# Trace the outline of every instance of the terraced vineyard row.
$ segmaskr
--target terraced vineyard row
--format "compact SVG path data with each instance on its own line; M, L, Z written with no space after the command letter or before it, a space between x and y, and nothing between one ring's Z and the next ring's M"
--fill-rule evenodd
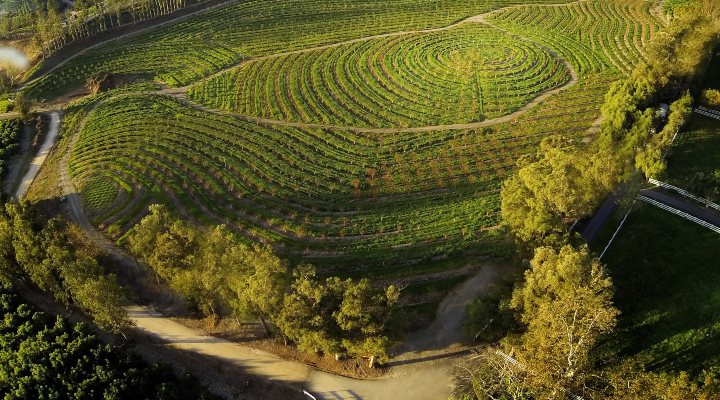
M562 5L553 6L533 5L513 7L494 12L486 18L490 23L539 42L555 50L564 58L573 64L580 74L614 69L622 73L627 73L642 59L643 47L648 41L662 26L662 22L650 11L654 6L653 2L642 0L612 1L601 0L591 0Z
M216 76L193 87L189 95L198 102L252 116L299 122L368 127L409 127L474 122L507 114L522 106L541 93L562 85L571 78L565 65L540 46L516 38L496 29L475 23L467 23L445 31L399 36L363 41L304 53L264 58L245 63L235 70Z
M144 77L160 80L172 86L185 85L212 73L231 66L248 57L260 56L334 43L366 36L392 32L447 26L466 17L486 12L510 4L521 4L523 0L392 0L386 1L364 0L252 0L238 2L180 22L124 39L90 51L72 60L54 72L44 76L28 87L28 94L35 99L55 97L84 84L88 77L101 72ZM535 0L542 3L566 2L571 0Z

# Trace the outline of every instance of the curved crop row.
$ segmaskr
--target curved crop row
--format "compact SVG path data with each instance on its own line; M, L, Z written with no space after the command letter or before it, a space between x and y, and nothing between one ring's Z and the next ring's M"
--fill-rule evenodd
M519 108L541 93L562 85L571 78L564 64L541 47L478 23L466 23L450 30L369 40L296 54L264 58L245 63L235 70L214 77L192 88L190 94L196 101L248 115L289 121L351 126L380 127L409 127L474 122L507 114Z
M77 182L99 170L112 177L127 194L106 206L96 223L120 232L128 230L152 202L166 203L187 219L200 223L225 223L242 236L275 244L287 254L347 272L356 267L373 268L408 259L422 259L472 249L487 255L505 251L507 243L498 233L498 187L520 156L530 153L544 136L563 130L572 135L586 129L598 115L593 103L601 97L606 81L586 81L517 121L483 131L442 131L419 135L404 134L381 136L355 134L342 131L260 126L234 117L198 111L174 99L162 96L130 95L116 97L97 107L90 115L71 154L71 174Z

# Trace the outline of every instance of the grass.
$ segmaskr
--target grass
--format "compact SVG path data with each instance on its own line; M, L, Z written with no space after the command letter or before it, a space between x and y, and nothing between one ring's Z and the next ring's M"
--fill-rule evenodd
M669 156L668 163L668 169L665 175L670 181L682 187L687 187L688 183L699 173L711 173L720 170L720 120L715 119L694 113L689 122L682 130Z
M621 311L619 332L610 344L621 353L638 359L650 369L661 370L698 372L702 369L720 365L720 276L717 269L720 256L720 235L662 210L644 204L632 213L604 259L611 273L616 289L615 303Z

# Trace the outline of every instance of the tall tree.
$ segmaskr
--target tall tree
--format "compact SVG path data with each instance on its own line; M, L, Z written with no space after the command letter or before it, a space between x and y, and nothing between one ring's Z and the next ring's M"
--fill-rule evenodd
M250 248L242 246L234 246L227 256L229 264L232 269L232 273L229 278L231 290L234 292L236 309L241 313L258 318L267 334L271 333L266 320L272 319L276 316L283 304L283 297L289 288L289 269L287 263L275 255L270 247L257 245Z
M535 392L541 399L565 399L569 392L582 396L588 375L592 370L589 352L602 336L612 331L616 324L619 311L612 305L612 282L601 263L589 254L587 248L576 249L565 245L559 251L548 247L537 248L531 263L531 269L526 271L524 284L514 291L511 306L521 312L521 321L527 325L527 331L523 334L518 359L530 371L529 376Z

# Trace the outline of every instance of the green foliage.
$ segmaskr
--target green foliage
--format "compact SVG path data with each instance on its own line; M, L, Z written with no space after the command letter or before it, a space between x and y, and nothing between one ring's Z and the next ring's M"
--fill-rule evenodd
M148 365L142 362L137 355L100 342L94 333L84 324L72 324L60 317L53 318L35 310L21 301L8 284L0 284L0 311L4 317L0 322L0 397L8 399L40 399L44 398L65 399L119 399L123 398L142 399L214 399L215 397L207 393L194 378L187 375L176 377L169 366L163 365Z
M19 144L20 134L23 127L22 121L18 119L13 119L9 120L0 120L0 176L2 176L7 167L6 165L9 160L17 151L20 145Z
M197 306L206 315L232 315L237 318L252 317L260 319L267 333L271 331L267 322L271 320L283 336L296 342L301 350L331 354L348 354L355 357L385 357L390 342L384 327L400 294L394 285L381 290L373 288L367 279L357 281L329 278L323 282L316 278L315 269L308 265L297 267L291 283L287 262L277 257L269 246L248 246L235 238L225 226L218 226L206 234L170 215L164 206L152 205L150 214L141 220L128 237L128 242L133 253L146 261L159 277L168 282L173 289Z
M127 301L123 290L118 284L114 275L107 275L95 259L96 255L84 248L82 243L84 239L76 231L69 228L60 219L53 219L44 224L38 224L35 220L32 210L25 204L8 203L0 214L0 258L0 272L7 279L27 279L42 290L47 292L64 304L77 306L89 313L100 327L116 332L131 325L124 307Z
M452 0L395 0L380 2L372 0L336 0L331 2L310 0L282 0L260 1L255 0L231 4L174 24L162 27L91 50L55 71L42 77L27 89L33 98L49 98L80 86L92 75L102 72L124 75L146 76L176 86L185 85L219 70L233 65L249 56L258 56L328 44L383 33L422 29L448 25L463 18L489 11L503 5L522 4L521 0L473 0L460 2ZM558 0L539 0L539 2L554 3Z
M602 160L596 157L587 157L575 142L566 138L553 136L543 140L535 159L521 159L518 164L520 168L516 174L504 182L501 195L501 210L504 223L508 225L523 243L554 244L561 243L565 234L567 223L591 214L600 200L612 190L614 182L606 180L607 172L613 170L613 158Z
M720 90L714 89L706 89L702 91L699 101L701 104L707 107L718 109L720 108Z
M586 387L586 381L591 380L594 372L590 352L603 336L611 332L616 325L618 312L612 302L612 282L601 263L590 255L587 248L576 250L569 246L564 246L559 251L546 247L537 248L531 263L531 269L526 271L523 285L515 289L510 305L521 313L521 321L527 325L527 330L520 339L521 346L517 358L530 372L529 377L533 390L540 398L553 399L565 398L568 391L582 396Z
M370 357L370 367L374 364L375 357L385 358L391 342L384 327L399 296L399 290L394 286L388 286L383 290L372 287L366 278L356 282L350 279L328 278L323 282L316 277L314 268L310 266L300 266L294 272L294 279L291 291L285 295L282 307L275 321L278 328L284 336L294 341L300 349L311 352L340 355L348 354L354 357Z
M509 306L511 294L511 287L507 284L502 284L494 288L491 292L476 300L468 306L468 320L465 326L467 334L477 340L485 342L493 342L504 337L511 331L517 328L516 316Z

